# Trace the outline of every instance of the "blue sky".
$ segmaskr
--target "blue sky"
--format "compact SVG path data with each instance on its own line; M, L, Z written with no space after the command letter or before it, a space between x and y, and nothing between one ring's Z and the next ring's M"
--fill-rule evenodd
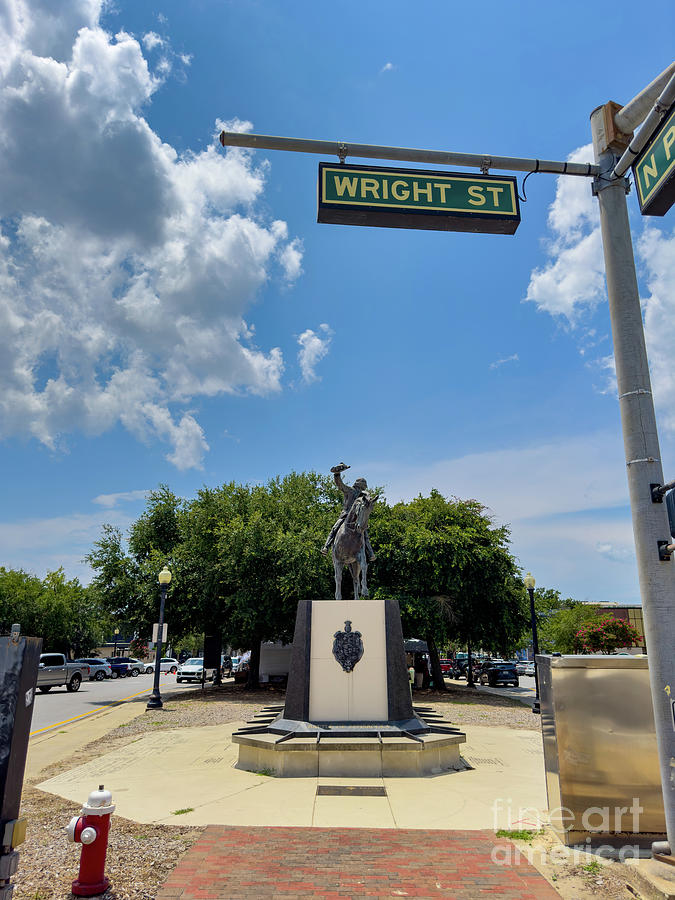
M539 175L529 178L520 228L511 237L316 224L317 155L222 150L215 138L223 123L265 134L591 162L589 112L609 99L626 102L672 61L675 8L665 0L651 3L649 39L640 43L633 3L617 1L599 29L582 3L568 2L564 13L545 4L484 2L477 10L449 2L329 4L268 0L99 3L95 0L0 1L0 185L0 462L0 563L38 573L63 565L70 576L91 577L82 559L106 521L125 529L143 509L144 492L162 483L189 498L204 484L262 480L293 470L323 470L343 459L396 501L436 487L447 495L477 498L512 529L514 553L539 583L580 599L639 602L595 201L586 180ZM666 477L675 477L675 416L672 411L675 268L674 218L641 219L634 191L629 199Z

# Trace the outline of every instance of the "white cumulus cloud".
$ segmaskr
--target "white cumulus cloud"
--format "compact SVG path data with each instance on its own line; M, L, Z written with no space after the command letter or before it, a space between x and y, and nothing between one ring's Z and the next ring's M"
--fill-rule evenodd
M605 298L604 268L597 201L592 197L590 179L580 177L560 176L557 181L556 197L549 211L548 224L552 235L547 245L548 263L532 272L525 300L537 303L538 308L554 315L564 316L569 322L574 323L582 309L594 306ZM567 159L572 162L586 162L592 159L592 145L587 145L573 152Z
M107 509L113 508L124 502L131 502L144 499L150 491L147 490L133 490L99 495L93 499L93 503L100 505Z
M142 40L145 47L151 51L159 47L163 47L165 43L164 39L154 32L150 31L143 35Z
M302 245L289 237L286 223L266 221L255 209L264 189L267 164L256 164L246 151L210 148L180 155L154 132L142 114L170 68L166 40L150 32L143 37L146 48L161 48L164 55L152 72L138 40L121 30L114 37L100 26L102 3L97 0L17 0L9 5L0 2L0 396L0 438L30 435L49 447L58 447L70 431L98 435L120 423L140 440L166 444L168 459L181 469L200 465L209 444L194 407L199 397L246 392L263 394L280 390L284 365L280 348L259 348L243 316L259 288L273 276L286 284L301 275ZM250 122L216 122L216 128L250 130Z
M298 338L299 350L298 357L303 379L307 383L318 380L315 370L318 363L325 357L328 352L333 332L331 328L326 323L322 323L319 327L320 334L311 329L305 330Z
M606 335L597 335L594 330L579 327L582 313L607 300L598 204L591 194L589 179L566 176L559 176L555 199L549 211L548 222L550 233L546 248L549 259L545 265L532 271L526 297L541 310L564 319L577 330L582 355L588 356L591 351L606 347ZM632 225L638 275L642 286L642 307L655 402L665 427L675 433L675 415L672 399L675 389L675 369L672 349L675 344L675 231L668 232L649 219L636 218ZM617 390L613 356L604 354L594 363L607 372L608 390ZM589 144L569 155L570 161L585 162L592 159L592 148Z

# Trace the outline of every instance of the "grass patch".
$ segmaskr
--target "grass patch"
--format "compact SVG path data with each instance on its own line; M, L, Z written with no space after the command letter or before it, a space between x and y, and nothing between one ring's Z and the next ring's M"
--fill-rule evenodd
M194 808L190 807L186 808L184 808L173 811L172 812L173 815L180 815L188 813L194 811Z
M497 837L507 838L517 840L532 841L535 836L544 833L543 830L516 829L512 830L501 829L496 832Z
M133 837L137 840L145 840L149 839L150 836L146 834L137 834Z
M592 860L588 865L582 866L583 871L591 875L599 875L602 871L602 864L597 860Z
M261 776L269 777L273 777L276 773L275 769L271 768L264 768L254 773Z

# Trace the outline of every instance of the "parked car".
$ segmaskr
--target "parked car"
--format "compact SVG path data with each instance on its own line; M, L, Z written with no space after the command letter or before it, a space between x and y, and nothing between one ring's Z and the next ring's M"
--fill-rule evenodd
M88 665L90 671L89 676L89 680L94 680L101 681L112 676L112 670L110 665L105 659L99 658L83 658L73 661L76 663Z
M511 684L517 688L519 684L519 680L515 665L504 661L498 662L495 661L487 664L482 667L479 678L481 684L487 684L494 687L504 684L507 685Z
M66 659L65 655L57 653L46 653L40 655L37 680L37 687L43 693L47 693L52 687L65 685L70 692L78 691L83 680L89 678L89 666L83 663L71 662Z
M113 657L111 658L106 658L111 667L111 678L116 679L116 678L127 677L130 675L130 670L129 663L120 657Z
M535 666L534 662L529 662L526 667L524 674L527 676L534 676L535 674Z
M516 671L518 675L526 674L526 669L529 663L525 660L516 662Z
M177 672L179 664L177 659L174 658L162 657L160 661L160 672L163 673L169 672L174 675ZM145 671L147 674L154 673L155 669L155 662L145 664Z
M441 659L440 661L442 673L453 679L458 679L462 673L462 662L454 659Z
M140 660L133 658L121 656L116 658L119 663L128 663L128 674L133 677L136 677L140 674L145 671L145 664Z
M208 669L204 672L204 658L189 658L187 661L178 667L176 680L178 684L184 681L191 681L202 682L202 680L209 681L214 681L215 669Z

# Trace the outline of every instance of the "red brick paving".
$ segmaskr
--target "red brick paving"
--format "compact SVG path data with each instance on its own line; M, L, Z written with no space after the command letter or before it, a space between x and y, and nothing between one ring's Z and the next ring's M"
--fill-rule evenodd
M261 898L322 898L326 900L347 900L352 897L385 897L444 898L448 900L487 900L491 897L510 900L558 900L559 895L523 857L519 857L512 843L496 839L492 831L466 831L208 826L201 838L189 849L157 894L156 900L257 900ZM511 864L499 864L490 857L495 847L499 848L496 859L511 858Z

